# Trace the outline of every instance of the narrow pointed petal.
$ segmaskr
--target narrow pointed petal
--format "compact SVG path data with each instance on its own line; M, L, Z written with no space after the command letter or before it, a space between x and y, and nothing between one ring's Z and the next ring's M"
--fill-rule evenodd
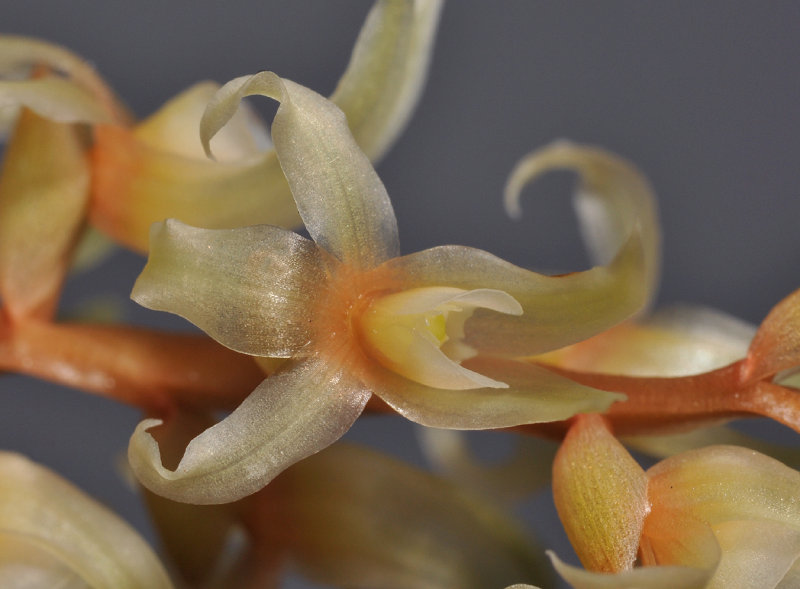
M800 530L789 528L778 523L766 521L730 521L715 526L714 531L722 551L722 558L708 589L723 589L733 587L744 589L774 589L780 586L791 569L797 566L797 562L800 557Z
M89 196L89 168L80 134L75 126L52 122L26 110L22 114L12 139L7 148L0 178L0 296L7 311L15 319L27 317L50 318L54 312L62 284L69 267L72 252L77 242L87 209Z
M606 410L614 401L623 400L625 396L585 387L538 366L519 362L478 357L463 362L467 368L497 380L501 379L510 386L504 389L488 388L465 390L451 390L432 388L404 378L382 367L375 362L371 362L364 377L369 388L396 411L408 419L426 426L453 429L494 429L530 423L561 421L579 413Z
M800 289L785 298L773 308L761 324L753 340L748 354L749 364L747 371L747 378L755 380L759 380L775 374L780 371L792 369L800 366Z
M312 242L294 233L270 226L258 226L228 230L197 229L173 220L153 225L149 262L136 282L131 297L140 304L151 309L173 312L189 320L221 343L237 351L259 356L288 357L309 341L311 328L309 314L315 295L319 295L325 282L319 250Z
M7 554L2 545L20 546L15 537L35 556L37 549L49 557L44 566L62 566L67 579L74 580L67 571L83 579L84 586L129 589L166 589L172 586L164 569L150 548L129 525L78 489L52 472L16 454L0 452L0 554L0 571L9 563L2 558Z
M251 76L241 77L226 83L209 104L201 122L201 138L208 153L210 139L231 119L243 97L254 95L268 96L280 102L272 127L272 137L282 169L288 181L300 215L311 237L322 247L341 261L358 269L367 270L398 254L399 246L395 216L386 191L370 162L353 139L343 113L332 103L310 90L269 72L262 72Z
M619 323L639 310L648 295L641 278L642 266L641 248L634 239L628 242L624 250L610 266L599 266L587 271L560 276L547 276L523 269L481 250L460 246L441 246L391 260L385 266L401 276L408 288L446 285L467 290L483 288L504 291L520 303L524 312L520 318L480 309L465 323L465 343L480 352L518 356L540 354L586 339Z
M378 0L370 11L354 48L349 65L330 99L345 113L350 128L356 141L367 156L374 161L380 159L406 125L419 99L427 74L440 14L443 4L443 0Z
M36 66L43 66L63 74L89 92L111 120L123 123L130 121L129 114L104 81L95 71L90 64L73 53L57 45L29 37L10 35L0 35L0 74L22 73Z
M635 561L645 517L650 510L647 493L647 480L644 471L619 442L612 435L602 417L592 414L579 416L571 427L558 452L553 467L553 493L557 511L571 543L582 563L588 570L600 572L619 572L632 569Z
M744 358L755 330L753 326L715 310L702 307L677 306L659 310L650 317L625 323L576 344L536 357L536 361L572 370L641 376L675 377L708 372Z
M337 444L287 470L264 497L256 497L255 515L248 518L259 533L273 536L288 547L301 569L313 580L328 586L370 589L435 589L500 587L516 580L547 577L547 566L538 547L529 540L515 521L492 504L448 482L371 450L345 444Z
M575 589L706 589L714 571L713 566L706 569L676 566L662 566L644 567L613 574L587 571L569 565L560 560L552 551L547 552L559 574Z
M528 499L551 481L550 469L545 466L552 464L558 445L553 441L527 436L515 435L513 454L507 459L498 463L487 463L478 459L471 450L468 441L468 432L422 427L416 431L422 451L435 468L463 487L482 491L485 495L499 499L503 504L511 504Z
M508 181L505 192L506 209L513 218L521 217L519 201L522 190L527 183L550 170L569 169L579 173L582 182L576 194L575 206L583 235L595 264L608 265L623 250L627 241L637 240L644 259L642 278L650 298L655 295L659 276L660 256L660 235L654 195L646 179L630 163L604 150L559 141L528 155L517 164Z
M347 364L355 360L352 353L342 352L342 357L312 357L289 364L285 369L269 377L230 415L192 440L177 468L173 471L163 467L158 446L147 430L160 424L159 420L148 419L139 424L131 439L128 456L134 472L141 483L154 492L176 501L201 504L210 504L231 502L258 491L287 467L333 443L345 433L360 414L371 394L351 374Z
M231 540L241 533L238 506L234 504L214 505L195 505L175 502L151 492L145 488L141 488L144 500L164 551L169 556L169 561L191 587L206 587L236 555L231 553ZM209 413L181 410L158 431L159 437L158 441L164 463L171 468L177 465L189 441L214 423Z

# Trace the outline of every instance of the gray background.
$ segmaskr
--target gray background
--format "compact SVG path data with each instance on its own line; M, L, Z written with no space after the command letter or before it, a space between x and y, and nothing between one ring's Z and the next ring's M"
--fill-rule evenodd
M444 11L428 86L409 128L378 168L395 205L405 253L448 242L481 247L521 265L546 270L576 270L587 266L569 204L570 177L557 175L528 190L522 222L507 220L499 203L503 182L515 161L530 150L560 137L607 147L635 162L649 177L659 196L664 239L664 269L659 302L687 301L709 305L757 323L772 305L800 285L797 188L800 135L797 40L800 5L792 2L556 2L451 0ZM63 2L32 0L2 7L2 32L34 35L64 45L91 60L138 115L144 116L196 80L222 81L266 68L327 94L335 87L370 2L281 1ZM0 447L19 450L54 468L146 530L145 517L136 498L108 467L125 447L139 414L96 397L18 377L3 377ZM89 293L127 293L144 260L124 253L70 285L64 297L67 306ZM350 438L368 440L396 454L417 458L411 427L400 419L362 419ZM525 517L543 533L544 543L566 551L546 498L528 507ZM167 321L130 306L129 319L151 323Z

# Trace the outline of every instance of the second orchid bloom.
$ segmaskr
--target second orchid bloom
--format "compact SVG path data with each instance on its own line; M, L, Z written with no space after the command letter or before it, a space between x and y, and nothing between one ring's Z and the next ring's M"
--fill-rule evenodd
M228 502L253 493L290 465L336 441L355 422L373 393L402 415L421 424L445 428L486 429L566 419L578 413L604 410L623 396L586 387L540 367L514 358L546 352L584 339L615 324L636 312L647 301L654 260L652 226L652 201L645 184L623 197L597 194L603 215L596 223L613 227L608 265L556 278L524 270L477 249L448 245L400 257L396 220L385 188L353 138L341 110L318 94L267 72L231 81L212 99L200 125L205 146L230 119L244 96L261 93L281 102L271 130L276 152L311 240L281 228L265 226L226 230L197 229L172 220L153 226L148 264L134 287L133 298L142 305L183 315L229 348L258 357L287 359L232 414L191 441L176 470L164 469L155 440L146 432L160 421L144 420L132 437L128 456L139 479L153 491L176 500L199 503ZM595 193L637 174L615 159L595 150L559 144L532 156L532 164L518 174L520 181L553 166L575 167Z

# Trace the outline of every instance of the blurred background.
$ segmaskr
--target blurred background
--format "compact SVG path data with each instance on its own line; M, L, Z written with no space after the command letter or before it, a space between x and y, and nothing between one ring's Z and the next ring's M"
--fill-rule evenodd
M754 3L721 1L660 3L567 1L557 2L452 0L443 11L428 84L409 127L377 168L394 202L404 253L450 242L478 247L532 269L563 272L588 267L569 201L573 177L556 173L526 190L521 221L507 219L501 205L502 187L513 164L527 152L559 138L603 146L634 162L649 178L659 198L663 235L663 275L658 303L689 302L711 306L756 324L776 302L800 285L798 158L800 154L799 4L791 2ZM367 0L332 2L322 0L213 2L208 0L69 2L32 0L3 7L2 32L36 36L65 46L91 61L137 115L143 118L186 87L205 78L221 82L267 68L327 95L334 89L371 2ZM122 457L139 412L90 395L20 377L5 376L1 382L3 409L0 413L0 447L21 451L68 477L152 537L139 499L109 466ZM145 259L123 252L67 285L65 308L90 296L111 294L125 299ZM362 418L348 437L419 462L412 425L398 418ZM546 493L526 506L523 516L543 542L572 561ZM180 326L176 320L128 305L125 310L128 321ZM500 436L488 434L484 446L504 446ZM287 587L307 587L294 579Z

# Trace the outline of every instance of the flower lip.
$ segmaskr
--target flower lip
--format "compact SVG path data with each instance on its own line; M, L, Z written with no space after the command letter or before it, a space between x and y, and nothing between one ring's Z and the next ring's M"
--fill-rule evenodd
M512 296L502 291L491 289L466 290L458 288L441 286L408 289L375 298L360 316L358 326L367 353L385 367L415 382L442 389L508 388L506 384L462 367L459 363L475 355L476 351L464 342L464 325L477 308L483 308L505 314L522 315L522 307Z

